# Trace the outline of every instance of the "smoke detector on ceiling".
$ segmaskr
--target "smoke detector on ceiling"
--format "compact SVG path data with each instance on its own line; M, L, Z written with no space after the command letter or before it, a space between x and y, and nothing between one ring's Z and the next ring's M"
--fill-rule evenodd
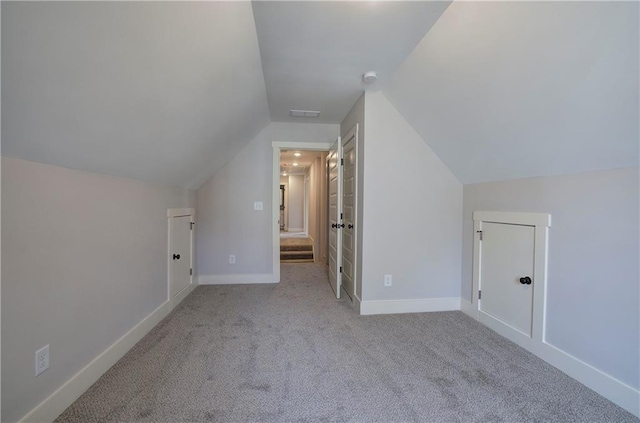
M365 73L364 73L362 78L365 83L372 83L376 81L378 76L377 72L373 71L369 71Z

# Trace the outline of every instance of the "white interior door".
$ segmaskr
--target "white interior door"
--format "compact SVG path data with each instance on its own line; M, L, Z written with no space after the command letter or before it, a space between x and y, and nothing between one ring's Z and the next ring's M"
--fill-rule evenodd
M179 294L190 285L192 276L192 257L191 226L192 216L179 216L170 218L170 239L171 239L169 256L170 264L170 296L172 299Z
M337 298L340 298L341 284L340 264L341 258L341 231L337 228L340 221L340 205L341 199L340 174L341 170L340 161L340 151L341 145L339 137L329 152L327 159L328 189L328 219L329 223L328 232L328 264L329 282Z
M356 146L357 128L353 128L342 141L342 207L340 231L342 236L342 288L352 300L355 293L355 262L356 254L355 249L356 245L355 234L356 206Z
M532 335L533 294L534 288L533 274L534 268L534 242L535 228L531 226L482 222L482 230L480 276L481 299L479 301L479 310L529 337Z

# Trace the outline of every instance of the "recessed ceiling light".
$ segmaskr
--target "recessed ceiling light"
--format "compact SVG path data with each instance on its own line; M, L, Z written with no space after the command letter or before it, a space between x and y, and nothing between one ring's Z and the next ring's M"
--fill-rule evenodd
M298 163L292 163L293 166L298 166Z
M295 117L301 117L318 118L321 112L320 111L302 110L290 110L290 116Z
M369 71L365 73L364 73L362 78L365 83L372 83L376 81L378 76L377 72L373 71Z
M295 153L294 154L295 157L300 157L301 155L301 153L297 152Z

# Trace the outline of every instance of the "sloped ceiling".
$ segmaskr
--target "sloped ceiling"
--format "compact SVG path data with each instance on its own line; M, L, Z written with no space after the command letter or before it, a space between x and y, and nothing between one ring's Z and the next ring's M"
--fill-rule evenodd
M304 121L288 117L289 109L321 109L321 118L310 122L340 122L365 88L380 89L463 183L567 173L638 165L638 2L278 2L213 2L2 2L2 155L56 165L195 189L236 154L270 122ZM359 78L366 69L379 71L379 83L366 87Z
M384 84L405 59L449 5L449 1L254 1L253 6L272 121L293 122L339 123L345 116L366 88L375 88ZM316 110L321 112L319 119L289 117L290 109ZM379 78L373 86L367 85L361 80L365 71L377 71Z
M270 122L258 43L251 4L244 2L2 2L2 154L72 168L185 187L196 187L232 157Z
M383 92L388 98L463 183L469 183L625 167L638 165L639 148L638 99L639 51L638 2L453 2L399 69Z

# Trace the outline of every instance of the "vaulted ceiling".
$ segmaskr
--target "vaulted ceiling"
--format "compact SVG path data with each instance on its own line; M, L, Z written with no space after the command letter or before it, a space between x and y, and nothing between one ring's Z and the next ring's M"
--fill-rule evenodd
M452 171L463 184L470 183L638 166L639 150L639 2L453 2L394 75L393 80L382 89L384 94Z
M236 2L2 2L2 154L61 166L179 186L196 188L233 157L269 122L339 123L365 88L380 89L463 183L638 165L638 4L601 2L339 2ZM289 117L289 109L321 110L319 119ZM360 78L367 69L379 72L379 82L366 87Z

